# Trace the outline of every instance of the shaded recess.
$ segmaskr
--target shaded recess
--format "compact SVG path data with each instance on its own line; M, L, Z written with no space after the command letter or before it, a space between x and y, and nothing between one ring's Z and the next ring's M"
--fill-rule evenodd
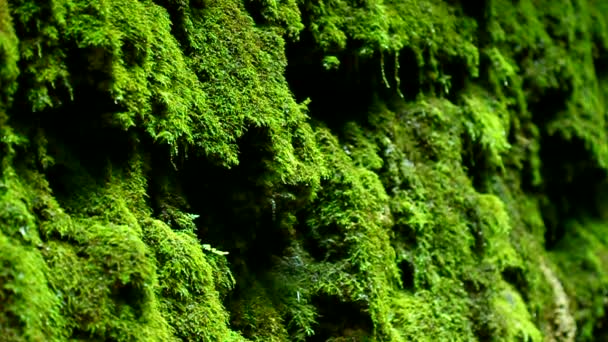
M338 55L340 59L340 65L338 69L326 70L323 65L324 52L315 47L311 34L305 31L301 35L300 40L296 43L288 43L286 47L286 55L289 62L286 71L286 78L291 90L299 102L310 99L309 110L312 117L322 121L330 127L339 129L347 121L364 119L367 114L368 109L372 102L375 92L381 81L378 76L380 69L380 63L374 58L357 56L355 48Z
M489 0L449 0L448 3L454 4L459 3L465 15L474 18L477 22L480 28L483 29L486 22L486 12L488 5Z
M54 194L60 202L78 191L83 184L78 184L78 179L82 177L82 170L97 179L103 179L108 165L124 165L135 151L137 144L135 133L119 129L112 124L113 113L120 112L121 107L113 101L108 91L110 81L109 68L111 56L101 49L87 48L83 49L72 47L69 51L69 70L71 88L59 87L54 88L55 92L52 96L62 100L64 105L55 109L47 109L42 112L31 112L31 108L26 108L27 101L25 92L19 91L16 96L17 108L26 114L13 117L12 123L30 133L34 138L35 146L40 150L30 151L23 156L30 158L35 152L38 163L35 167L44 170ZM53 160L47 163L49 156Z
M172 170L159 177L151 192L159 199L153 205L156 216L162 217L165 204L177 205L179 210L198 215L195 220L197 237L202 244L209 244L215 248L230 253L226 256L236 285L231 291L224 293L224 304L230 311L232 326L248 337L261 332L253 329L241 316L252 310L255 316L248 319L271 320L267 312L274 312L273 301L252 302L257 295L251 291L269 291L273 280L268 274L276 265L278 259L286 254L286 250L293 242L292 230L283 223L287 213L297 210L302 204L302 198L306 198L309 189L274 185L266 180L273 175L267 164L272 157L268 131L264 128L252 128L239 140L240 152L240 164L228 170L216 165L201 157L186 159L176 163L176 170L164 160L156 160L160 170ZM184 202L172 201L171 192L183 198Z
M110 127L102 128L105 122L101 117L102 113L95 113L91 111L90 106L86 101L79 101L70 106L65 106L60 113L50 111L43 113L40 122L45 127L44 134L48 143L47 152L49 157L53 158L53 164L49 167L42 166L45 171L50 186L59 202L63 204L73 195L79 193L84 185L90 180L83 179L83 172L102 182L108 174L109 165L124 166L135 151L137 145L136 140L131 133ZM62 205L69 213L72 205ZM89 113L83 115L83 111L88 109ZM92 115L88 119L86 115Z
M539 139L540 147L539 156L542 163L540 169L543 181L541 188L535 188L524 182L524 189L542 195L543 199L540 204L541 212L545 227L545 247L549 250L553 249L566 234L566 227L570 220L599 216L597 199L601 184L605 181L607 174L595 160L590 151L590 145L577 136L566 137L562 132L548 132L546 127L559 117L566 115L568 102L573 96L573 81L569 75L562 75L561 79L558 87L539 88L534 79L524 79L523 87L529 94L528 109L533 115L532 119L535 125L540 128L540 135ZM598 57L594 60L598 68L598 77L601 72L602 64L602 59ZM547 19L551 22L556 21L555 17Z
M190 158L178 167L177 175L179 176L181 188L192 212L201 216L195 220L198 235L201 241L212 244L217 248L229 252L228 258L234 268L233 272L237 276L246 270L241 267L246 267L249 271L254 272L268 269L272 263L272 256L280 255L289 242L286 230L280 228L276 211L284 209L280 198L275 199L274 194L275 189L263 182L264 175L269 173L263 162L271 157L266 147L270 145L267 132L261 128L249 130L239 142L241 159L239 165L228 170L211 164L200 158Z
M257 25L263 25L268 24L264 17L263 12L265 5L263 1L249 0L244 0L244 6L248 13Z
M364 312L364 308L356 303L341 301L337 298L329 296L318 296L313 299L313 304L318 308L319 320L318 325L315 329L315 334L306 339L307 342L324 342L334 337L339 342L341 337L343 341L371 341L371 336L367 335L373 330L373 323L368 313Z
M343 260L349 256L346 248L346 243L343 239L341 228L334 224L322 228L323 235L312 231L304 224L300 224L298 229L301 233L301 237L303 246L313 259L318 262L328 261L329 262L336 262L340 260ZM300 214L302 221L311 213ZM331 240L331 244L327 242Z
M541 210L546 228L545 235L545 247L550 250L566 235L566 228L568 220L586 217L598 217L602 214L599 210L598 193L602 189L600 185L604 182L607 176L606 172L594 162L590 160L588 152L583 142L577 138L566 140L558 135L549 136L545 134L542 138L540 155L541 154L544 188L543 192L546 196L546 200L542 203Z
M402 284L404 289L409 290L415 290L415 267L413 263L409 260L404 260L398 263L398 267L400 271Z
M598 77L598 79L606 79L608 76L608 51L599 51L599 48L597 52L596 50L596 56L593 60L594 67L596 74Z
M382 100L389 102L397 100L399 92L403 97L397 101L414 101L421 90L422 84L422 71L419 66L419 61L415 53L411 48L405 47L399 53L396 57L393 52L387 53L383 56L384 63L384 73L386 77L386 83L383 79L376 86L375 91ZM374 56L374 63L379 65L377 73L381 73L381 64L378 56ZM397 76L399 80L399 84L397 84Z
M603 318L599 320L598 321L594 327L592 336L597 340L600 341L608 340L608 318L604 315ZM604 306L604 311L608 310L608 306Z
M495 170L492 170L490 166L491 164L488 158L488 156L482 145L472 139L469 134L463 133L460 137L462 144L462 165L475 190L481 193L485 193L488 192L488 181ZM479 240L476 244L480 252L481 252Z
M528 296L530 292L529 290L529 286L528 282L526 278L525 272L522 268L518 267L511 266L505 268L502 272L502 276L504 280L514 286L515 288L524 298L527 302L529 300Z

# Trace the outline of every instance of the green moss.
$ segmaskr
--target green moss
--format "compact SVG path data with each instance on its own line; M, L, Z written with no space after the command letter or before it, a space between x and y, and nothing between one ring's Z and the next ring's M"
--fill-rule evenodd
M104 100L114 104L112 113L107 118L108 122L124 129L139 127L157 142L171 146L172 156L184 153L209 156L219 163L229 166L239 163L237 141L249 128L262 127L268 130L274 157L268 161L281 179L287 182L306 181L316 183L319 178L312 166L317 161L313 136L302 108L293 100L282 74L286 63L282 48L283 40L275 31L256 28L239 2L227 1L201 8L181 8L179 22L183 24L173 29L168 10L151 2L114 2L95 4L79 1L58 1L46 7L28 2L16 2L13 9L24 39L21 45L25 76L32 85L27 91L33 112L74 100L74 86L83 87L94 80L84 76L96 72L103 81L95 86ZM68 54L77 54L81 59L67 66ZM172 35L172 30L179 31L178 39ZM303 147L294 151L294 145ZM38 26L44 26L39 30L32 30Z
M0 85L2 89L2 93L1 104L3 108L2 111L6 109L5 107L10 103L10 99L15 90L17 85L15 81L19 73L19 70L17 64L19 58L18 45L18 40L13 27L8 2L3 0L0 4L0 60L3 66L0 70Z
M497 293L495 300L495 305L498 317L504 326L506 330L503 341L509 341L519 340L528 341L543 341L542 336L540 331L534 324L524 302L519 293L505 282L503 291Z
M273 306L272 297L267 293L266 289L258 284L253 284L246 292L245 297L234 306L237 306L234 314L233 321L237 327L241 329L245 335L251 336L251 341L285 341L290 340L288 331L282 316ZM303 340L307 334L299 332L296 335L296 340ZM295 324L302 325L307 324L294 317Z
M3 317L12 318L2 326L3 333L29 340L55 339L60 340L72 339L155 340L194 339L243 340L227 328L227 314L222 305L218 289L233 286L230 273L215 254L205 255L201 246L191 232L174 232L164 223L149 218L149 211L137 212L143 205L146 183L142 177L140 164L136 161L125 169L109 170L110 179L96 187L86 186L92 179L83 168L76 169L84 177L74 178L69 185L77 189L72 198L63 198L62 202L71 207L68 215L50 194L47 182L37 173L21 173L21 179L27 179L28 186L21 185L20 177L6 169L3 182L8 188L2 201L7 210L3 210L3 270L10 273L3 274L3 297L15 303L4 308ZM39 216L31 215L32 211L40 212ZM79 207L73 203L87 203ZM35 227L40 227L41 237Z
M0 302L0 334L12 340L213 341L476 341L598 340L604 337L606 271L602 185L608 171L606 116L607 6L599 1L489 1L474 5L464 1L293 1L183 1L161 0L87 2L82 0L0 1ZM342 108L347 91L353 100Z
M36 234L32 218L24 209L17 196L12 201L8 201L6 196L15 195L9 192L3 196L2 223L2 233L0 237L0 243L3 249L1 258L2 262L2 271L0 275L0 296L3 302L2 317L0 326L4 337L17 340L43 340L48 336L62 336L65 318L60 315L57 309L60 301L54 292L48 287L46 275L48 268L40 254L39 249L33 241Z
M607 242L603 232L604 228L603 223L595 222L582 223L572 222L570 232L567 236L551 255L559 268L558 277L563 280L564 290L573 302L573 314L578 324L580 340L594 340L594 329L600 324L599 320L605 315L604 290L608 281L605 264Z

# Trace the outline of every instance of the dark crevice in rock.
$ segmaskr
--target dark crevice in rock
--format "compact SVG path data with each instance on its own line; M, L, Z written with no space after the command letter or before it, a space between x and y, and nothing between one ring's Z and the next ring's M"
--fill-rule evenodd
M363 311L365 309L356 303L348 302L344 302L335 297L329 296L320 296L313 298L313 303L318 310L319 317L318 322L318 327L315 328L315 334L306 339L307 342L324 342L332 338L342 338L343 341L371 341L371 332L373 329L373 323L368 313Z

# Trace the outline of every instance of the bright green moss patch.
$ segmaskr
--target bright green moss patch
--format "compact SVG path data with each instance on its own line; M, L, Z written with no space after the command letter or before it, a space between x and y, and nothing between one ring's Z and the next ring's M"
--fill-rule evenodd
M62 203L71 207L68 215L50 195L50 189L39 173L22 173L20 178L10 169L5 170L3 204L2 233L4 271L9 273L3 274L3 297L11 304L3 308L3 333L27 340L63 339L110 339L118 341L144 340L151 341L183 339L242 340L238 334L227 329L227 316L220 299L219 288L232 286L230 271L222 266L221 256L206 254L192 232L174 232L165 223L149 218L149 211L137 212L143 203L146 183L136 161L128 168L107 170L108 178L92 187L86 185L92 178L83 167L76 170L83 176L70 179L63 187L72 187L71 198L62 197ZM83 203L78 210L73 203Z
M542 341L542 337L541 333L533 323L530 315L519 293L507 284L502 291L497 293L494 304L496 308L498 318L504 326L506 330L503 340L508 341L518 340L531 341Z

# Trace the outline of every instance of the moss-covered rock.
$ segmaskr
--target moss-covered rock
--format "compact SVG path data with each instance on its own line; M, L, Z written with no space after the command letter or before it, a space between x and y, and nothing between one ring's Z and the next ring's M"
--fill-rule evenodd
M608 157L606 103L608 92L608 6L599 0L513 1L266 0L176 1L0 0L0 336L11 341L477 341L597 341L607 337L606 321L607 254L605 196Z

